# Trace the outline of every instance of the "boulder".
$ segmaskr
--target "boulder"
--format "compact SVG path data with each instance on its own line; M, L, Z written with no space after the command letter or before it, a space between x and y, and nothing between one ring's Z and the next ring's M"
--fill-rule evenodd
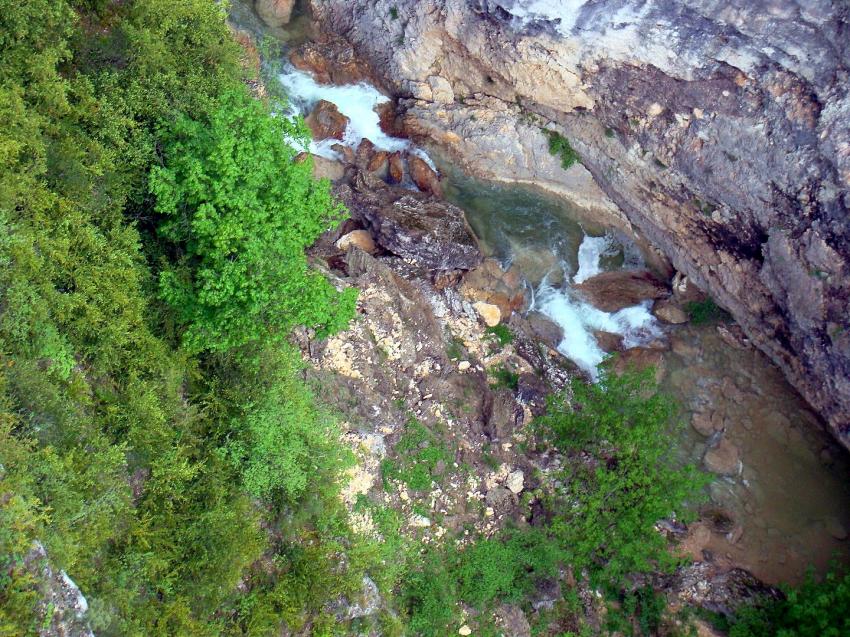
M346 165L354 163L355 157L354 152L351 147L338 143L334 143L336 144L331 145L331 149L341 157L341 161Z
M422 159L414 155L408 156L408 166L412 180L419 190L434 195L438 197L442 196L442 190L438 176L434 170Z
M514 494L519 494L524 488L524 472L521 470L516 470L509 474L505 482L505 486Z
M668 299L662 299L654 304L652 311L653 315L663 322L670 324L681 324L686 323L689 319L685 311L676 303Z
M544 315L537 312L531 312L528 316L528 322L534 334L541 341L553 349L557 349L564 337L563 329L557 324Z
M499 306L483 302L475 302L473 307L479 315L485 324L489 327L494 327L501 322L501 312L498 307Z
M370 79L369 67L357 58L350 43L341 37L325 35L317 41L309 41L296 49L290 54L290 61L297 69L311 73L318 82L324 84L351 84Z
M344 135L345 130L350 120L339 111L334 103L324 100L320 100L305 120L305 122L311 131L313 138L318 141L330 138L342 140Z
M384 180L388 180L388 157L389 155L387 151L379 150L374 152L372 156L369 160L366 167L367 171Z
M326 158L316 155L312 155L313 167L313 177L316 179L326 178L333 182L341 180L344 176L345 170L343 165L340 161Z
M277 28L289 23L296 0L255 0L254 6L257 13L262 20L270 27Z
M666 298L669 294L667 287L655 278L653 274L647 270L619 270L599 274L589 278L575 287L588 301L601 310L608 312L615 312L628 307L636 305L643 301Z
M368 228L377 244L388 251L432 271L467 270L476 267L482 259L476 238L467 224L463 211L452 204L416 193L397 186L388 186L375 190L356 184L350 185L338 185L334 193L347 207L353 220Z
M489 257L477 268L467 273L464 277L460 289L461 294L468 299L474 301L481 301L498 306L503 319L509 318L513 312L523 310L527 304L525 289L516 268L512 268L507 271L503 271L498 261Z
M354 246L369 254L374 254L377 248L376 244L369 233L366 230L358 229L345 234L336 241L336 247L343 252L347 252L350 247Z
M397 151L390 154L388 158L388 180L392 183L399 184L403 182L404 176L404 161L401 152Z
M719 475L732 476L739 474L742 468L742 465L738 448L726 438L722 437L716 446L707 450L703 458L703 463L706 469L711 472Z
M623 351L623 335L598 330L593 332L593 335L597 342L597 343L602 350L609 353Z

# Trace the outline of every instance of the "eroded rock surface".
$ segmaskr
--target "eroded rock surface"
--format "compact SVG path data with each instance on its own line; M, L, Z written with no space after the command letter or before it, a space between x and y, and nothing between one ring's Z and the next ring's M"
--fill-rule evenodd
M376 77L400 96L405 130L415 137L428 137L479 174L507 180L533 181L616 217L619 208L632 224L671 259L675 267L732 313L754 343L771 357L847 445L850 441L850 225L847 212L850 205L850 48L846 43L850 6L825 0L731 2L716 0L606 0L599 2L535 3L525 0L377 0L310 0L321 27L346 37L370 64ZM548 153L541 125L564 134L582 160L567 171Z

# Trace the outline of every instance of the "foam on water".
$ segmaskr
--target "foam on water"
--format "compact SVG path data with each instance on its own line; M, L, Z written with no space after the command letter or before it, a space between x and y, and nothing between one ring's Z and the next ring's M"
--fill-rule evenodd
M585 236L579 247L578 254L578 260L579 268L573 278L574 283L578 284L595 275L601 273L601 268L600 261L603 256L610 256L617 253L617 247L612 237L608 235L600 237L595 237Z
M603 331L621 335L624 347L629 348L645 344L661 336L661 330L651 311L651 302L647 302L611 313L603 311L580 299L568 284L559 289L550 284L547 277L541 282L533 297L533 307L561 326L564 336L557 349L595 380L598 374L598 366L604 359L607 353L598 345L593 331ZM600 272L600 258L617 250L612 237L585 237L579 248L578 258L579 268L573 280L578 283ZM560 265L566 273L566 263Z
M433 162L423 150L413 147L409 141L389 136L381 129L379 116L375 109L378 105L388 102L389 98L380 93L375 87L364 82L345 85L327 85L318 83L310 74L290 67L279 76L294 109L293 114L299 113L306 116L319 100L324 100L333 103L341 113L350 119L342 140L330 139L310 143L309 149L311 153L332 159L339 159L338 154L330 147L340 143L355 150L364 138L369 139L378 149L391 152L407 150L426 161L435 170Z

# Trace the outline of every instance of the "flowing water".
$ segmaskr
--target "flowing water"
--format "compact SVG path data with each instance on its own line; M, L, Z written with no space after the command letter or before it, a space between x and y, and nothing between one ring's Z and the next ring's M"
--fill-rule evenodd
M628 239L610 229L594 225L581 210L527 186L495 184L473 180L444 165L446 197L464 209L487 254L518 266L535 291L535 307L565 328L565 338L559 349L585 369L599 361L599 351L592 333L595 328L626 334L626 347L663 335L671 347L665 354L660 387L674 396L683 407L682 419L689 423L694 414L702 414L718 424L718 432L704 437L688 424L672 447L671 460L700 462L707 449L723 435L739 450L742 468L739 475L715 478L710 486L710 502L703 510L712 532L700 546L700 556L740 565L769 583L798 582L810 565L823 572L833 558L849 563L847 533L850 527L850 458L831 438L818 419L770 361L756 349L733 346L718 333L723 324L662 326L655 322L644 308L628 308L629 318L599 312L580 300L570 286L598 272L643 264L639 251Z
M444 188L447 199L463 208L486 254L518 267L534 293L533 307L562 326L565 336L558 349L592 377L604 354L593 334L597 330L621 334L627 348L666 339L671 348L665 353L660 384L683 406L683 419L690 422L694 415L712 423L717 431L705 437L689 425L671 446L671 462L702 461L704 453L722 437L735 446L740 457L740 471L734 476L716 477L710 487L711 502L704 512L713 529L700 545L698 557L722 560L742 566L769 583L796 582L810 565L822 572L833 557L848 563L848 534L850 523L850 458L824 431L820 421L767 358L754 349L735 346L733 340L721 338L718 325L661 326L643 304L613 313L603 312L582 300L572 286L602 271L643 266L641 251L619 231L598 225L586 212L528 186L494 184L468 178L445 162L438 162L445 176ZM306 114L320 98L333 102L351 120L342 143L355 149L364 136L381 149L413 152L432 162L425 152L406 141L389 137L380 130L374 107L388 100L370 85L322 86L305 74L289 67L279 76L290 95L294 113ZM234 22L256 33L265 31L241 2L234 3ZM308 30L300 21L289 33L275 34L285 41L302 38ZM336 156L329 143L312 143L310 151L329 157ZM529 9L548 6L546 2L531 3Z

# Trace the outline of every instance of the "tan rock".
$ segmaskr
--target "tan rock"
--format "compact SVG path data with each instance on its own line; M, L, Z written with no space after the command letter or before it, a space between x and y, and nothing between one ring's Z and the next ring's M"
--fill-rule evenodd
M500 323L501 319L501 312L496 305L483 302L475 302L473 307L478 313L486 325L490 327L494 327Z
M262 20L270 27L280 27L289 23L296 0L255 0L255 10Z
M376 250L376 245L372 237L368 231L362 229L358 229L350 232L339 238L336 243L336 247L345 253L349 248L353 246L358 248L369 254L373 254Z
M464 625L459 628L458 633L460 635L464 637L471 635L472 631L472 630L468 625Z
M343 178L345 171L343 164L337 160L329 159L316 155L312 155L313 167L313 177L316 179L326 178L333 182L338 181Z
M305 122L310 129L315 140L321 140L332 138L342 140L345 130L349 122L349 118L340 113L335 104L325 100L320 100L305 120Z
M719 475L732 476L736 475L741 472L742 465L738 448L726 438L722 438L717 446L707 450L703 458L703 463L706 469L711 472Z
M448 80L440 76L430 76L428 79L428 83L431 89L432 99L435 102L446 104L450 104L454 102L454 93L451 85Z
M516 470L509 474L505 482L505 486L514 494L518 494L524 489L524 474L522 470Z
M412 180L419 190L438 196L442 196L442 189L437 175L431 167L422 159L414 155L408 156L408 166Z
M723 419L719 412L698 412L693 415L691 421L692 427L699 433L705 436L710 436L723 428Z
M655 303L651 312L660 320L669 324L682 324L688 322L688 316L683 309L673 302L667 299L663 299Z
M623 350L623 336L618 334L602 331L594 331L593 335L601 349L609 353Z

